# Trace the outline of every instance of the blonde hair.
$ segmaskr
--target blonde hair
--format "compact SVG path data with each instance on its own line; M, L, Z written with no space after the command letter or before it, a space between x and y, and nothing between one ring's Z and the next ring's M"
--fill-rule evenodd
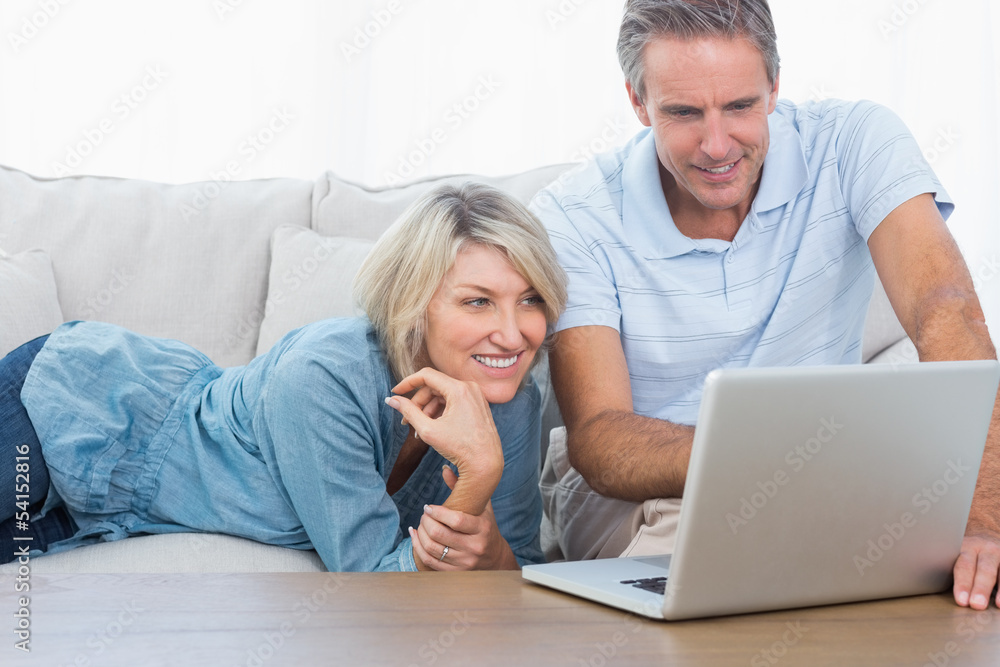
M426 312L432 298L462 248L470 244L486 246L502 252L545 302L544 310L550 331L564 308L566 301L566 275L558 263L544 226L526 207L498 189L480 183L466 183L459 186L446 185L428 193L413 203L380 238L361 266L354 282L354 298L367 315L378 335L392 371L398 380L415 372L416 360L424 345Z

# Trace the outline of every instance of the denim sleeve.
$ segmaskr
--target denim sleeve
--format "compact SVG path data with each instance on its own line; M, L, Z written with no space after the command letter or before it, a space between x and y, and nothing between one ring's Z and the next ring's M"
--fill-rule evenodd
M286 354L273 369L260 405L261 450L289 504L293 507L319 556L329 571L415 571L410 538L402 535L397 508L387 492L382 470L386 467L382 411L391 409L383 404L377 385L370 380L375 374L359 367L350 372L332 372L322 358L301 351Z
M520 565L545 562L540 545L540 528L542 516L542 505L539 487L540 461L540 439L541 421L539 392L533 381L509 403L493 406L493 415L504 450L505 466L501 481L492 497L492 504L498 527L510 546Z

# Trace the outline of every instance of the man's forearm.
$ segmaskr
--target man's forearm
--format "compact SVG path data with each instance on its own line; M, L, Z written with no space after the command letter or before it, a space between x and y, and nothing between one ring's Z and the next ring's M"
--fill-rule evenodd
M914 337L921 361L996 359L996 352L989 335L978 300L967 295L949 294L927 309L919 320ZM1000 393L995 404L969 518L968 534L973 534L985 531L1000 535Z
M599 414L575 430L568 432L568 449L571 463L595 491L607 496L637 502L660 497L680 497L683 491L695 428L619 411L607 411Z

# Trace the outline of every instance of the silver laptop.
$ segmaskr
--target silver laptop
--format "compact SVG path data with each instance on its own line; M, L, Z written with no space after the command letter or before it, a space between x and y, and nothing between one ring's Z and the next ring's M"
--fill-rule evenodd
M673 555L553 563L523 567L524 579L642 615L671 620L802 607L939 592L950 587L952 568L960 549L1000 377L1000 365L995 360L909 364L715 370L708 375L701 403Z

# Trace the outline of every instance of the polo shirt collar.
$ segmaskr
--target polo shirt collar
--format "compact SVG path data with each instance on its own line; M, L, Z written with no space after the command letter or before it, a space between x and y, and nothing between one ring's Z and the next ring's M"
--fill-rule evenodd
M662 192L659 170L659 163L653 133L647 127L637 136L635 146L625 159L622 175L623 196L622 213L623 233L635 250L647 259L670 259L704 247L686 236L676 228ZM761 184L752 207L754 214L775 209L793 200L808 182L809 172L800 136L794 126L776 111L768 117L770 140L769 150L764 163Z
M781 207L793 200L808 183L809 172L800 135L794 126L782 115L776 112L769 115L768 119L770 140L769 149L765 159L760 187L752 207L753 212L761 213Z
M622 174L623 200L622 209L623 231L633 248L647 259L670 258L685 254L695 249L696 245L676 228L663 193L659 170L660 163L657 155L653 132L648 128L644 130L645 136L639 139L625 161Z

